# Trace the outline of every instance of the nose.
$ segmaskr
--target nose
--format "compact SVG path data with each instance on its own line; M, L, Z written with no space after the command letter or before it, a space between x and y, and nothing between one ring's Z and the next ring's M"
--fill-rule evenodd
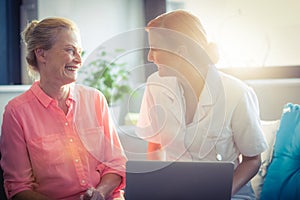
M75 51L74 59L76 62L81 64L82 63L81 52Z
M149 62L153 62L154 61L153 56L153 52L150 48L148 54L148 60Z

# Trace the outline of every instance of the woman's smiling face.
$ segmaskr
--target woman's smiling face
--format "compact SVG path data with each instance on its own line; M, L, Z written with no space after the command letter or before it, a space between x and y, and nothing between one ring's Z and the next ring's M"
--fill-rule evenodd
M178 53L176 48L177 46L173 44L169 44L169 41L168 41L162 37L157 35L158 34L153 34L150 30L149 37L149 43L150 47L148 55L148 60L149 62L153 62L157 66L159 75L162 76L176 76L182 69L180 65L181 61L179 60L180 56Z
M57 34L55 42L52 47L48 50L44 50L44 64L39 68L40 72L40 76L41 80L52 83L63 85L71 83L75 81L77 77L78 70L82 65L81 52L82 54L80 37L78 33L74 31L66 29L61 29Z

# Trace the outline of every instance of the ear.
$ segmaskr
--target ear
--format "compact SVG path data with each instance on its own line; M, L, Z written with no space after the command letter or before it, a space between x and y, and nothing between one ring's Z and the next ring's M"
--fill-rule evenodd
M41 48L38 48L34 50L37 61L40 62L44 63L45 61L45 50Z

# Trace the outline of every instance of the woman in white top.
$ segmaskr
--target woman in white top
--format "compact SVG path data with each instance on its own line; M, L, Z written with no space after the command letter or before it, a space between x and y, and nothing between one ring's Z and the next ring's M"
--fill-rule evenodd
M258 102L254 91L241 81L218 71L214 65L218 60L216 45L207 41L206 34L198 18L186 11L176 10L159 16L149 22L146 28L149 35L150 50L147 59L157 65L158 71L148 78L137 125L137 134L148 142L148 158L173 161L178 160L198 161L202 160L213 161L233 161L235 166L232 189L232 199L255 199L249 180L257 173L261 162L260 155L267 147L262 131L260 123Z

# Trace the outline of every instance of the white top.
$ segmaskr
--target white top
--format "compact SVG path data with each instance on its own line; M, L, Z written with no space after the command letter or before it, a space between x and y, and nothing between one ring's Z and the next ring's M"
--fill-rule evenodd
M192 123L186 125L185 120L185 101L182 88L175 77L161 77L156 73L152 74L148 79L141 107L140 114L136 129L136 134L147 141L161 144L165 153L165 160L173 161L174 160L201 160L214 161L220 159L224 161L231 161L235 163L235 168L238 164L238 158L240 154L247 156L255 156L266 150L267 146L260 123L258 100L253 90L240 80L220 72L211 66L207 74L204 88L200 96L199 100Z

